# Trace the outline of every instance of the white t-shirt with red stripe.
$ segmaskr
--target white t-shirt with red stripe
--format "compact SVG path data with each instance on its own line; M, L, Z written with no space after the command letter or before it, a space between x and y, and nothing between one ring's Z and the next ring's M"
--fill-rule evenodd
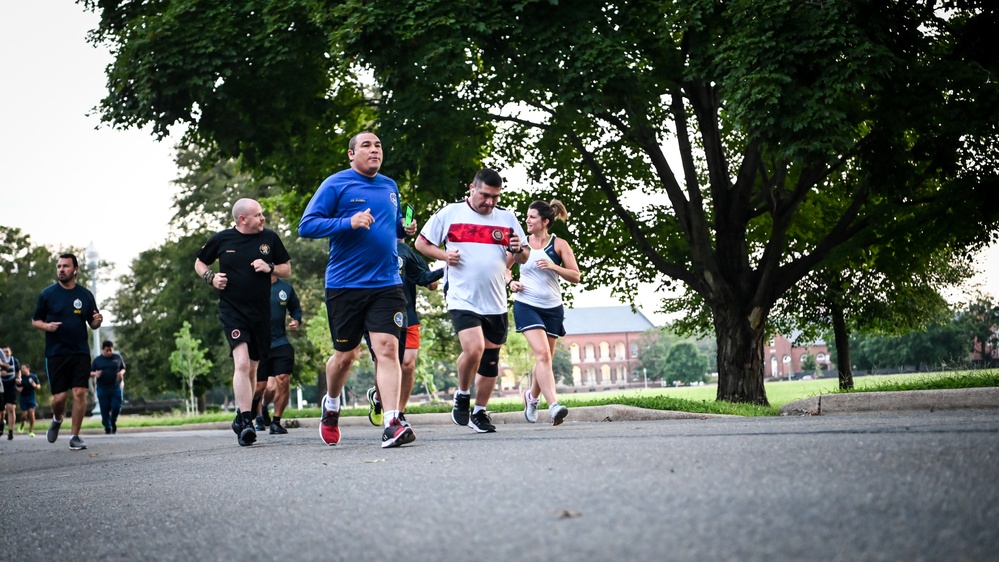
M523 245L526 236L514 212L496 206L491 213L484 215L477 212L469 205L466 199L446 206L435 213L423 227L420 236L437 247L443 244L446 251L459 250L459 264L447 266L445 276L445 299L448 310L468 310L482 315L507 314L508 305L505 283L507 249L511 233L516 233Z

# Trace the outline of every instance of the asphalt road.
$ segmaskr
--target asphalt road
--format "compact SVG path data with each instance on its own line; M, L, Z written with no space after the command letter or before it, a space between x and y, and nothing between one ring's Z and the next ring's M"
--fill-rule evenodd
M88 450L70 451L67 434L51 445L43 436L0 441L0 551L6 560L52 560L83 557L92 560L513 560L517 561L694 560L992 560L999 543L999 411L962 411L765 418L724 418L597 422L569 421L561 426L505 424L497 434L479 435L452 425L416 425L417 442L399 449L380 449L378 428L360 425L345 427L342 443L332 448L322 444L314 427L293 429L285 436L262 435L257 445L240 449L231 430L170 431L86 436Z

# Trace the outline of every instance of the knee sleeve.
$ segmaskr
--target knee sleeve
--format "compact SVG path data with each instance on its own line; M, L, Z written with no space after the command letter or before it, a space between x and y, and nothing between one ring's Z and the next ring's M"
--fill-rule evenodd
M477 372L480 375L486 377L494 378L498 376L499 369L498 367L500 352L500 348L494 348L490 349L484 349Z

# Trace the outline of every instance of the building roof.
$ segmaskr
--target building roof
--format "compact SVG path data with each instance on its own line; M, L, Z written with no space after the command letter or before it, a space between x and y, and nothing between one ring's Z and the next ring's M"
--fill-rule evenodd
M642 332L655 327L639 310L633 311L629 305L622 306L588 307L566 309L564 324L567 335L577 335L630 332Z

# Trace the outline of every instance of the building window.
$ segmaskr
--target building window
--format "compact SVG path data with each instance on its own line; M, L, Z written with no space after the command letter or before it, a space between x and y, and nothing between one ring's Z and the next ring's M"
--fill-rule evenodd
M580 363L580 349L578 343L571 343L569 346L569 350L571 358L572 363Z
M639 355L639 348L637 343L632 343L631 346L631 356L636 359Z
M610 348L608 343L604 341L600 343L600 360L605 361L610 360L609 353Z
M595 360L595 349L593 345L589 343L584 346L585 356L585 360L589 362Z

